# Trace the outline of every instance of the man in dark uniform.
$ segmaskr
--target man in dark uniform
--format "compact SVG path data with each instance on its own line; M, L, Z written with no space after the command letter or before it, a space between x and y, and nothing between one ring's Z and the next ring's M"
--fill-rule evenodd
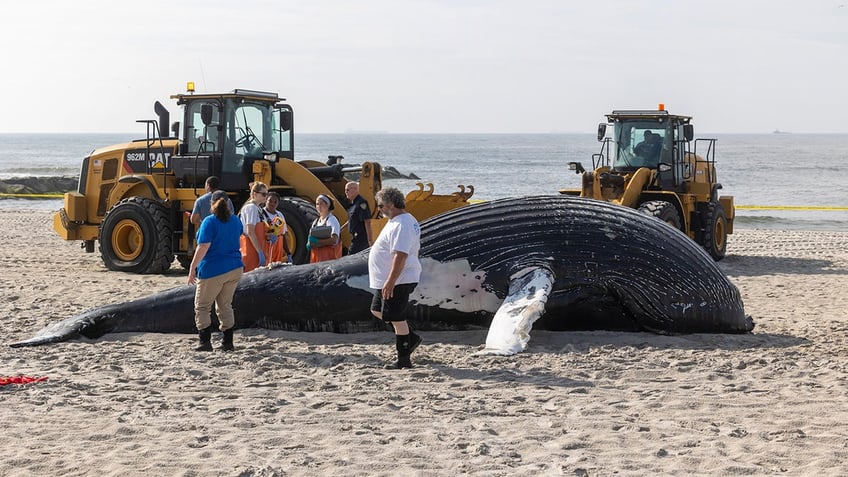
M662 136L658 134L653 133L649 130L644 131L644 140L635 147L634 152L643 159L644 163L643 165L649 167L657 167L657 163L659 159L659 155L662 147Z
M367 201L359 195L359 182L348 182L345 187L345 194L351 205L347 210L349 219L348 224L349 230L352 236L352 241L348 253L353 254L370 247L373 242L372 233L370 224L371 216L371 212Z

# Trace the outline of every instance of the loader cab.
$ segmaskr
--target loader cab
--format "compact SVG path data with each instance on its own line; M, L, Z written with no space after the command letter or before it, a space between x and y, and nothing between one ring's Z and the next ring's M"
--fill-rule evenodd
M720 188L715 179L714 159L715 155L715 139L694 139L694 131L690 116L670 115L662 106L657 110L631 110L615 111L607 115L608 123L602 123L598 129L598 140L603 143L601 153L593 156L593 163L596 169L600 166L611 166L611 172L619 176L630 176L642 167L652 171L645 189L682 193L695 193L709 197L716 195L715 189ZM613 126L611 135L608 126Z
M671 115L664 110L652 111L616 111L606 116L613 127L609 153L613 169L626 173L645 167L656 171L656 186L663 190L682 192L686 187L686 182L692 176L691 161L686 160L690 142L693 138L693 129L688 116Z
M271 157L272 161L293 160L293 144L292 109L273 93L237 89L229 93L213 95L177 95L178 103L184 106L184 123L178 170L175 166L175 172L190 185L202 184L206 177L217 174L221 179L221 188L229 191L246 190L253 181L253 163Z
M642 167L657 169L660 163L671 163L674 144L675 131L664 117L657 120L647 120L639 119L614 121L612 159L613 168L622 171L633 171Z

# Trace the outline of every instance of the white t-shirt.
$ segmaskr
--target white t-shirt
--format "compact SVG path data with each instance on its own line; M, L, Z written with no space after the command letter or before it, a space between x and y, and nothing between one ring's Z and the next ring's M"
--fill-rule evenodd
M259 212L259 208L256 204L252 203L246 203L242 208L239 213L239 217L243 224L243 234L246 235L248 234L248 225L255 225L261 220Z
M419 283L421 267L418 257L420 246L420 227L416 219L410 213L404 213L390 219L377 238L371 248L369 254L369 286L373 289L382 289L390 274L395 252L402 252L407 254L405 265L395 284Z

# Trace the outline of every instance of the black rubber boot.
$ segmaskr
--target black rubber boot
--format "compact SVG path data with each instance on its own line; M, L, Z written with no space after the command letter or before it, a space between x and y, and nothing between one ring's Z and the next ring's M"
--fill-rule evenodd
M396 335L396 345L398 356L398 360L393 364L386 367L389 369L397 369L412 368L411 358L411 354L420 344L422 340L420 336L410 332L408 335Z
M220 349L223 351L234 351L233 338L233 330L232 328L222 332L223 336L222 345Z
M211 342L211 337L212 331L211 326L204 329L198 331L200 345L194 350L199 351L211 351L213 350Z
M422 342L422 338L418 335L411 331L410 332L409 336L410 344L408 352L411 355L421 343Z

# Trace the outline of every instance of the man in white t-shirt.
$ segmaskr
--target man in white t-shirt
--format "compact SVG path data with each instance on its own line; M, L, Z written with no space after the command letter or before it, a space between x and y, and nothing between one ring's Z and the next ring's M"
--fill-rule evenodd
M392 324L395 332L398 361L389 367L399 369L412 367L410 356L422 341L421 337L411 331L406 320L409 297L420 279L421 267L418 257L420 246L420 227L416 219L405 211L405 198L397 188L384 188L375 195L375 200L379 209L389 220L371 247L369 254L369 286L375 291L371 306L372 314L379 319Z

